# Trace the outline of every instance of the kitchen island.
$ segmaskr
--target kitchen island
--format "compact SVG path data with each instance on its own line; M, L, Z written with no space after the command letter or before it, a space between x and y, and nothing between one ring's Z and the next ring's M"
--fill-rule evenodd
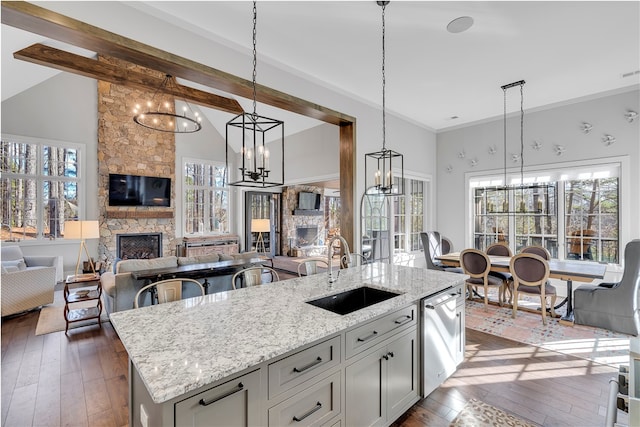
M340 271L339 281L329 285L325 273L132 310L113 313L110 319L130 357L130 426L198 424L199 420L205 425L227 425L231 419L238 425L308 425L307 421L317 420L312 425L348 425L344 409L350 405L349 392L359 387L348 385L357 379L356 364L377 352L380 360L399 360L403 353L410 363L407 382L411 387L411 393L402 397L400 406L388 411L386 406L377 423L387 425L419 399L419 301L440 291L462 285L466 276L438 271L375 263ZM397 292L398 296L345 315L340 315L305 303L310 300L363 286ZM291 406L295 412L300 409L287 403L297 396L303 396L309 389L313 403L310 410L286 420L280 416ZM397 351L398 356L389 348L400 335L407 343L408 353ZM231 405L218 412L200 412L214 407L227 398ZM314 393L327 396L330 402L324 405ZM210 399L205 393L223 387ZM384 368L385 375L393 375L393 370ZM306 357L312 357L312 363L306 363Z

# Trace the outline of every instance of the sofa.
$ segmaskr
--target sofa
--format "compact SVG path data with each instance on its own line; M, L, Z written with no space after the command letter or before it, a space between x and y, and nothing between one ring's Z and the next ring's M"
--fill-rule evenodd
M1 262L2 269L0 281L1 293L1 316L5 316L36 308L54 302L54 289L56 284L58 260L58 256L24 256L20 247L15 245L2 245L1 250Z
M190 264L210 264L214 271L217 262L237 259L248 259L257 257L256 251L230 255L217 253L190 257L181 257L171 256L149 259L135 259L118 261L115 265L113 272L106 272L101 275L101 284L103 291L104 308L108 314L134 308L134 300L138 291L146 284L144 280L136 280L131 273L136 271L158 269L168 269ZM200 278L200 282L208 281L208 293L215 293L232 289L231 282L232 272L220 275L212 271L211 276ZM190 297L189 290L185 289L184 298Z

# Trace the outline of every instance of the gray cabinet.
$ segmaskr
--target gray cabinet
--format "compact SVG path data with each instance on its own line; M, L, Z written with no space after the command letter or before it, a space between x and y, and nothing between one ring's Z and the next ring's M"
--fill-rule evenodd
M261 407L260 371L254 371L198 394L175 404L175 426L225 427L246 426L255 426L260 425Z
M345 426L370 426L385 425L394 420L418 399L419 393L418 335L415 327L404 333L400 333L385 345L376 346L345 369Z

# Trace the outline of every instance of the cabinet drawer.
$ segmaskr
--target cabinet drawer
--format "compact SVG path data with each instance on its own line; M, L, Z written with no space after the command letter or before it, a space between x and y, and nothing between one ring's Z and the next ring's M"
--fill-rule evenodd
M340 389L341 385L340 372L336 372L330 376L320 381L296 395L269 409L268 414L269 422L269 426L318 426L322 425L330 420L340 413L340 408L341 396Z
M268 379L269 399L272 399L287 390L298 385L307 380L331 368L340 364L340 336L335 337L269 365L268 369L269 381Z
M175 404L175 426L193 426L224 427L258 425L260 418L260 371L254 371L181 401Z
M416 317L417 307L413 305L387 315L381 318L360 326L346 333L346 358L352 357L361 351L370 347L379 342L386 337L389 332L411 325L415 325L417 322Z

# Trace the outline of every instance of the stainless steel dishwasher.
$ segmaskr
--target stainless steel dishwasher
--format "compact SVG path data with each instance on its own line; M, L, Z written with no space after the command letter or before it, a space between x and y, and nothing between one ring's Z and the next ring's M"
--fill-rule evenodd
M451 287L443 291L422 300L421 309L422 333L422 389L423 397L427 396L437 388L451 375L455 372L458 364L462 361L464 352L464 301L461 287Z

